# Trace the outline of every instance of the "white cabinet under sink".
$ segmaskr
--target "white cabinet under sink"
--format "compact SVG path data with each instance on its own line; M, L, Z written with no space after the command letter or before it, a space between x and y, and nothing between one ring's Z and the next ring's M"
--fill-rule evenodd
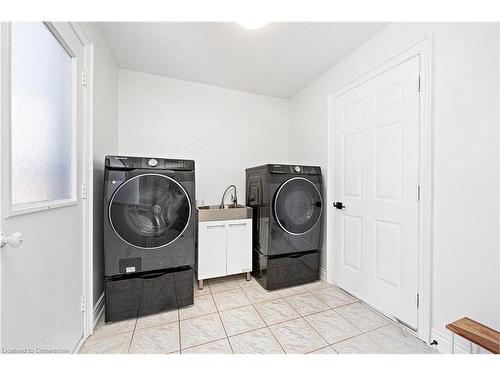
M252 267L252 227L252 219L246 219L239 221L231 221L227 223L226 230L226 239L227 243L226 256L226 272L228 275L251 271Z
M198 245L197 277L199 281L212 278L241 273L249 273L252 269L252 219L240 219L234 220L199 222Z
M226 275L226 257L227 237L226 228L227 222L217 222L205 222L199 224L198 243L198 263L197 261L198 270L197 275L199 280L207 279Z

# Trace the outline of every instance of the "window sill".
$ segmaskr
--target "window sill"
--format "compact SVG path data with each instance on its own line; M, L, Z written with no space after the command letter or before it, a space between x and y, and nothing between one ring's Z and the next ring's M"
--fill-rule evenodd
M26 204L11 206L6 216L6 218L27 214L55 209L65 207L73 206L78 204L78 200L70 198L72 199L57 200L55 201L42 202L31 204Z

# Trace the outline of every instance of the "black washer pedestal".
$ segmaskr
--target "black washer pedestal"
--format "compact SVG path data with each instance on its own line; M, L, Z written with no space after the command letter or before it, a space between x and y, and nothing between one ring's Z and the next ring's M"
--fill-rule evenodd
M313 251L282 255L272 257L263 255L260 252L253 250L253 270L252 274L263 287L268 290L272 290L295 286L315 281L319 279L319 266L320 256L319 251Z
M190 267L162 270L110 277L105 279L105 323L133 318L175 309L187 306L193 304L194 276L193 269Z

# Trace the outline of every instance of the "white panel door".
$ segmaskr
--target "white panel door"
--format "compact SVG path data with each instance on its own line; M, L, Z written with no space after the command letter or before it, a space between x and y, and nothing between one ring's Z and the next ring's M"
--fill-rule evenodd
M244 220L234 220L229 222L227 228L227 275L249 272L252 270L252 221L251 219L246 219Z
M419 96L419 57L417 56L383 73L338 97L333 101L333 112L335 128L335 201L343 203L345 209L335 209L334 226L334 280L338 285L386 313L395 317L413 328L417 328L418 224Z
M1 229L7 235L17 232L23 232L24 242L20 247L4 246L0 249L1 263L1 343L4 350L33 350L58 349L64 351L73 351L83 335L82 297L83 293L83 203L79 193L83 179L84 151L83 93L85 89L80 80L84 66L83 46L68 23L45 24L41 23L14 24L2 24L1 41L1 144L1 188L2 206Z
M226 233L226 223L223 221L215 221L211 222L203 222L199 223L198 244L197 276L200 281L201 280L218 277L226 275L226 250L227 246Z

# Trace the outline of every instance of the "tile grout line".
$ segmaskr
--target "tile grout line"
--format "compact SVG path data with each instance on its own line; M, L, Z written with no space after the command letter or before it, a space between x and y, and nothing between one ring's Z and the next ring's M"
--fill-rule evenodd
M368 330L365 331L350 319L339 311L335 310L338 308L341 308L346 306L353 305L351 304L347 305L339 306L338 307L334 309L334 311L347 321L356 328L360 330L360 331L364 333L368 332L381 328L390 324L391 324L391 321L390 320L386 323L378 327ZM376 313L378 314L376 315L382 315L380 314ZM385 316L383 316L384 318L385 320ZM359 302L360 301L356 302L359 303Z
M299 315L306 323L309 326L330 346L349 339L363 335L368 332L373 330L368 331L364 331L344 316L339 312L334 309L360 302L359 300L343 305L337 306L336 308L332 308L325 302L320 298L310 291L311 294L327 306L329 307L329 309L322 311L305 315L303 315L295 308L291 304L286 298L283 298L288 305L299 314ZM349 338L330 344L326 339L326 338L321 335L321 333L316 330L305 318L313 315L322 313L331 310L338 314L344 319L352 326L360 331L361 333L353 336ZM372 329L375 330L384 327L385 325ZM376 341L372 339L376 344ZM318 351L323 348L319 348ZM308 353L315 351L315 350L309 352ZM319 289L324 289L323 287ZM280 322L276 324L281 324ZM333 347L331 348L335 351ZM387 325L391 323L385 324Z
M261 318L266 326L267 327L263 327L252 329L251 330L228 336L228 337L232 337L258 330L263 328L270 327L295 320L302 318L300 315L297 317L292 318L276 323L270 324L268 325L255 307L255 305L246 305L239 307L239 308L251 306L255 309L257 313ZM237 309L238 308L233 308L235 309L221 311L224 312L229 311ZM272 302L270 301L263 301L265 302L261 302L259 303ZM271 300L274 301L276 300ZM324 310L327 311L329 310Z
M338 306L335 308L331 308L328 310L322 311L324 312L330 310L336 313L354 328L360 331L360 333L352 336L348 338L340 340L330 344L306 319L304 319L311 327L313 329L331 346L348 340L357 337L362 336L370 332L377 330L386 326L390 324L390 322L381 326L365 331L352 322L346 317L336 310L338 308L354 304L360 302L358 301L347 304ZM376 344L383 349L375 340L368 336L375 344ZM323 312L319 312L320 313L315 313L304 316L303 318L308 317L312 315L318 314Z
M271 334L283 351L284 354L288 354L287 353L278 339L274 334L270 328L270 327L262 316L261 314L255 306L256 305L252 305L256 311L257 313L261 318L266 326L267 329ZM266 302L268 301L263 301Z
M182 346L181 329L180 311L179 307L177 310L178 322L178 326L179 334L178 332L179 342L179 354L182 354ZM193 304L194 302L194 294L193 296Z
M373 339L365 333L371 332L380 328L383 328L381 327L369 331L361 333L346 339L340 340L332 344L329 345L331 346L336 345L342 343L351 339L357 338L362 336L366 336L369 340L373 341L374 344L380 348L385 351L386 349L379 344L378 343L377 341ZM390 354L388 353L383 353L386 354ZM334 350L336 349L334 348L333 348ZM338 353L341 354L343 353Z
M278 323L272 325L268 325L257 309L254 307L257 312L260 316L275 339L286 354L286 352L282 345L269 327L273 326L294 320L301 319L305 321L307 325L311 327L319 336L322 339L330 346L327 340L323 339L325 338L311 326L304 317L315 314L315 313L303 316L287 301L285 297L281 297L300 317L291 319ZM334 310L318 297L311 292L314 292L305 288L307 292L301 292L296 294L292 294L286 297L294 296L295 295L309 293L313 295L313 296L317 298L329 308L323 311ZM325 285L327 286L316 289L317 290L327 288L330 284ZM268 301L264 301L258 303L268 302L273 300ZM324 348L327 346L323 347ZM315 349L318 350L320 349Z
M357 337L363 336L366 334L362 332L360 333L355 335L351 337L340 340L335 342L329 345L335 345L349 340Z
M251 305L252 303L251 301L242 289L240 287L240 289L243 293L243 294L247 299L249 303L247 304L241 305L234 307L228 308L220 311L228 311L237 309L243 307ZM216 293L216 294L233 291L238 290L236 289L231 289L233 290L229 290L225 291ZM219 307L217 305L217 301L216 303L215 298L212 299L214 299L214 303L216 306L216 308L219 312ZM213 295L212 296L213 298Z
M234 352L232 348L224 326L224 324L220 316L217 305L213 296L211 289L209 289L209 294L213 302L216 309L216 313L218 314L220 320L226 335L225 339L229 342L230 348L234 355ZM222 340L224 339L217 339L215 340L211 340L207 342L197 345L192 346L184 349L190 349L202 346L208 344ZM206 314L204 314L199 316L186 319L184 319L184 321L197 318L198 317L206 316L207 315L214 314L214 312ZM206 286L209 286L208 282Z
M281 295L276 296L278 297L272 297L274 298L267 299L260 301L253 302L245 291L244 292L247 296L247 297L250 301L252 305L258 304L261 303L273 301L278 299L283 298Z
M283 353L287 354L286 351L278 339L275 335L270 328L270 327L256 307L256 303L263 303L277 300L278 299L284 299L284 297L279 294L279 292L278 291L279 297L274 298L267 300L256 302L255 303L251 301L252 302L252 306L262 320L266 326L266 327L280 347L283 351ZM250 298L245 291L246 290L243 290L246 295L250 300ZM258 330L259 329L255 329L255 330L249 331L246 333L250 332ZM262 328L258 328L260 329L264 328L263 326Z
M352 297L356 299L355 300L351 302L344 303L340 305L336 306L332 308L328 303L319 296L313 292L315 292L317 290L309 292L312 294L318 299L322 302L327 305L331 308L334 309L345 306L350 305L357 303L360 303L361 301L354 297Z
M357 300L357 303L359 303L371 310L375 313L382 316L388 320L389 321L387 324L372 330L367 331L365 332L370 332L377 329L384 327L392 323L396 325L404 331L405 330L409 331L410 334L414 334L412 332L408 330L409 329L401 324L401 323L379 311L364 301L358 298L342 288L336 285L332 284L334 286L339 289L346 294ZM374 341L376 340L371 339ZM342 314L341 315L344 317Z
M214 293L211 293L211 295L216 294L218 294L231 291L238 290L238 289L242 290L242 289L239 285L237 289L236 287L234 288L228 289L226 290L218 291Z
M315 332L316 332L323 341L327 343L327 345L330 345L328 341L309 323L288 301L287 300L284 301L295 311L299 314L300 318L304 320L307 325ZM324 310L327 311L329 310ZM317 312L320 313L322 312ZM309 314L312 315L314 314ZM318 350L320 349L315 349Z
M216 311L206 312L202 313L198 315L187 317L189 318L180 319L180 321L186 321L202 317L212 314L217 313L217 309L215 302L214 303L216 310ZM234 309L229 309L229 310L233 310ZM229 311L228 310L224 310L227 311ZM212 300L213 302L213 299Z
M306 289L306 292L298 292L298 293L285 296L277 297L269 300L259 301L261 302L252 303L252 305L255 309L266 325L269 328L276 325L292 321L300 318L304 318L311 315L330 310L334 310L332 308L322 301L329 309L305 315L302 315L294 308L290 304L285 298L288 297L295 296L301 294L310 293L314 296L313 292ZM280 323L269 324L266 322L256 307L257 304L261 304L277 300L278 299L283 299L299 316L279 322ZM330 286L330 283L326 286L314 290L318 290L326 288ZM319 299L316 295L315 297Z
M387 322L387 323L381 326L364 331L359 327L352 322L346 317L339 312L334 308L335 309L331 309L338 314L349 323L354 327L360 331L361 333L353 336L349 338L343 339L331 344L331 346L344 342L348 340L362 336L366 336L369 340L373 341L374 344L380 348L385 351L386 349L381 345L374 339L367 334L374 331L387 326L391 324L391 322ZM346 306L353 304L353 303L350 304L337 307L338 308Z
M363 335L367 335L365 336L372 341L373 341L373 343L384 351L386 351L390 354L390 350L385 348L382 344L379 343L379 341L371 337L371 336L367 334L370 333L380 329L388 326L392 324L390 322L378 328L377 328L369 330L363 333Z
M129 345L127 352L127 354L129 354L132 346L133 338L134 338L137 325L138 318L136 318L135 321L134 328L132 332L132 335L130 340Z
M287 298L290 297L294 297L300 294L284 297L285 300L299 315L300 316L304 318L308 316L321 313L332 309L330 306L323 301L321 300L312 293L310 292L306 292L308 293L302 293L299 295L303 294L311 294L314 298L318 299L321 303L327 307L326 309L305 314L300 313L298 309L293 306L288 300Z
M245 334L251 332L261 329L266 328L266 327L262 326L264 327L254 328L250 329L245 331L230 335L226 336L229 338ZM251 305L247 305L239 307L240 308L248 307L252 307L264 324L265 326L266 324L266 323L262 318L256 309L254 305L250 304ZM222 312L230 311L231 310L226 310ZM238 309L237 307L236 309ZM234 308L233 310L235 310Z
M199 344L185 348L184 349L185 351L188 350L196 348L209 344L217 342L229 338L225 337L227 338L221 338L213 340L211 340L201 344ZM223 353L208 353L211 354L221 354ZM225 353L223 354L228 354L229 353ZM232 354L234 354L233 352Z
M313 329L328 343L328 345L332 347L332 349L338 353L333 346L334 345L338 344L357 337L364 336L366 335L369 339L373 341L377 346L384 350L385 350L378 342L367 335L367 333L375 331L388 325L390 325L390 323L388 323L379 327L371 329L371 330L364 331L362 330L353 323L346 318L335 310L334 308L330 308L330 309L338 314L344 319L352 326L360 331L360 333L344 339L335 342L330 344L306 319L304 319L311 327ZM311 315L306 315L308 316L315 315L313 314L309 314ZM324 311L328 311L330 310L326 310ZM342 305L345 306L347 305ZM321 349L316 349L319 350Z
M413 337L423 342L416 336L408 328L404 326L399 322L379 311L364 301L356 298L347 292L340 288L339 289L357 299L357 301L349 304L350 305L355 304L353 303L358 303L374 313L383 317L387 322L387 323L375 328L365 331L364 331L342 314L341 312L335 311L345 319L347 320L357 328L363 332L363 335L385 327L392 325L396 326L404 332L406 332ZM375 339L368 335L366 336L375 343L379 347L385 351L390 352L390 349L387 349ZM340 306L337 308L343 307L348 305Z
M218 311L204 312L198 315L192 316L185 318L181 319L180 314L180 310L179 313L179 321L185 321L201 317L208 315L213 314ZM211 294L210 296L215 308L216 308L216 304ZM190 305L185 308L188 308L194 306L194 302L193 305ZM204 296L199 296L202 297L208 297L208 295L202 295Z
M224 325L224 323L220 315L220 312L214 297L213 298L213 294L211 294L211 296L212 298L217 311L217 314L223 328L225 334L225 338L229 344L232 354L234 354L234 350L233 349L230 341L228 337L226 329Z
M194 348L208 344L213 343L224 339L218 339L212 340L199 344L191 346L184 348L184 350L186 350ZM218 314L222 324L223 325L222 321L218 312L218 311L198 316L182 320L185 321L193 319L194 319L212 314ZM215 307L216 305L214 300L213 300L213 296L210 292L210 295L214 303ZM226 333L226 339L228 338ZM181 350L181 355L182 353L182 348Z
M335 308L331 308L330 310L337 314L351 326L360 332L361 333L350 337L351 338L356 337L365 333L363 330L362 330L349 320L335 310ZM337 341L339 342L344 341L350 339L348 338L343 340ZM333 343L329 344L330 345L336 344L338 342ZM309 322L308 323L312 326ZM313 329L315 328L313 327L312 327ZM346 306L345 304L344 306Z

